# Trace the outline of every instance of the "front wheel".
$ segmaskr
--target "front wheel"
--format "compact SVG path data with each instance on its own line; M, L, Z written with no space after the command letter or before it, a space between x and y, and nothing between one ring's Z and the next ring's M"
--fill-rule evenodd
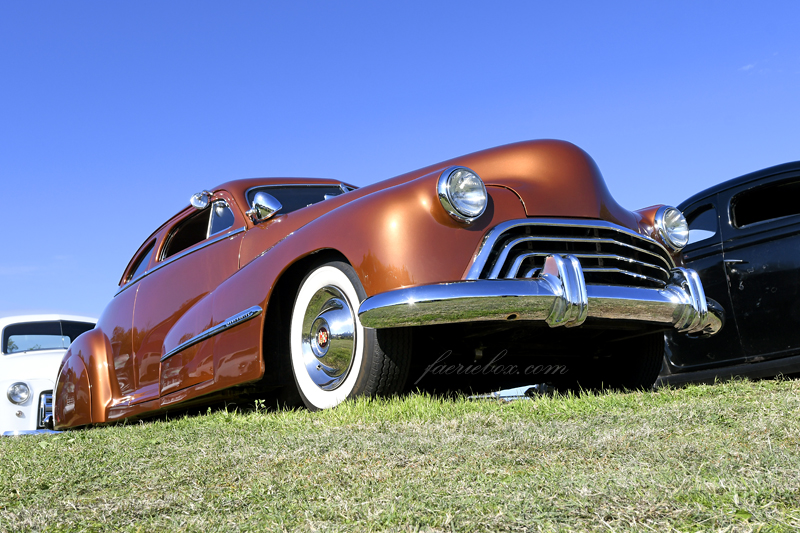
M396 394L401 390L407 378L411 353L411 331L403 328L380 330L363 328L357 314L359 304L367 296L353 268L344 262L330 262L313 269L300 284L292 311L290 331L290 356L294 380L303 403L310 409L315 410L332 407L351 397L362 395L375 396Z

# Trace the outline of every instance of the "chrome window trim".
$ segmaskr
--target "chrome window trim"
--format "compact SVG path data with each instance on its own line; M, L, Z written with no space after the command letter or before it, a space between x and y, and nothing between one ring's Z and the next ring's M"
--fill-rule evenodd
M464 279L471 280L477 280L485 266L491 252L498 239L507 231L514 228L524 226L547 226L589 228L611 230L641 239L662 249L669 259L670 267L674 268L674 261L669 250L662 244L652 238L616 224L601 220L594 220L546 218L538 218L534 219L520 219L510 220L499 224L491 229L483 238ZM664 258L655 254L662 259Z
M245 231L246 227L244 226L209 240L204 241L200 244L193 247L160 262L156 266L133 279L128 281L118 289L114 296L119 294L142 279L154 272L158 271L159 269L195 252L218 242L234 236Z
M257 306L253 306L239 313L187 340L183 342L162 356L159 361L163 362L174 355L192 346L239 324L254 318L262 313L261 307Z

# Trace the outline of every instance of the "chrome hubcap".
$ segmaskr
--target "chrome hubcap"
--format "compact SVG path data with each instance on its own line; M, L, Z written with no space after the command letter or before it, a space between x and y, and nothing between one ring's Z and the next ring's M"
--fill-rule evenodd
M303 322L302 352L306 369L313 382L323 390L334 390L346 379L354 359L356 342L354 314L346 297L337 287L325 286L315 293L308 305Z

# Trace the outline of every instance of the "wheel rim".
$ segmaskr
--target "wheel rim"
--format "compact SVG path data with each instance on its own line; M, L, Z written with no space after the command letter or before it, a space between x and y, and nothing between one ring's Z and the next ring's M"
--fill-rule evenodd
M317 291L308 303L302 326L302 350L305 368L310 378L320 389L328 391L337 389L348 376L355 356L356 338L356 327L354 314L347 298L338 288L328 285Z

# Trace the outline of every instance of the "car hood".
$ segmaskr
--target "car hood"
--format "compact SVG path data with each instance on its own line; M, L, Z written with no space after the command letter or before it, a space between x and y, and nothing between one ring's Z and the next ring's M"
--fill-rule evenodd
M34 379L48 379L54 382L60 364L66 352L65 348L56 350L50 350L34 351L0 355L0 374L3 380L22 381Z
M638 231L639 216L619 205L612 196L594 160L583 150L568 142L557 140L536 140L505 145L459 157L359 189L349 194L353 199L441 171L450 166L465 166L475 171L487 186L503 187L512 191L520 198L529 217L557 217L601 219Z

